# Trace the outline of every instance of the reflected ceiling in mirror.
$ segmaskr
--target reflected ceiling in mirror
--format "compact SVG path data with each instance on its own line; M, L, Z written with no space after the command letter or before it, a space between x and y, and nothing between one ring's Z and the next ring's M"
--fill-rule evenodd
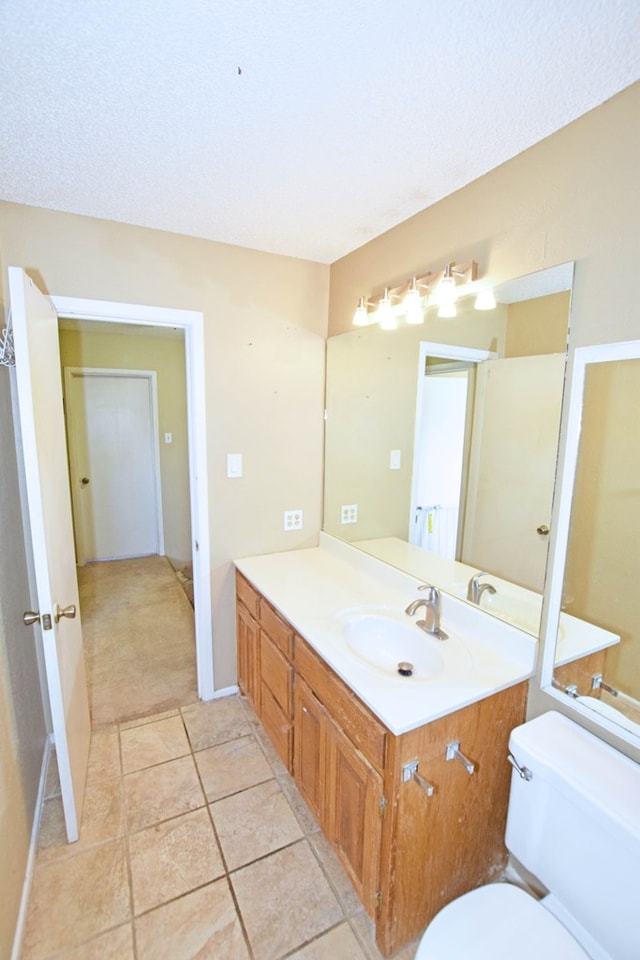
M640 427L636 410L640 377L640 341L581 348L575 351L570 394L565 462L559 490L556 555L549 587L548 633L542 682L601 720L622 727L640 742L640 593L637 582L640 563ZM561 636L555 641L555 623L568 615L578 618L598 643L589 656L567 662Z
M574 264L568 263L496 287L497 307L492 311L476 311L473 296L458 300L457 318L443 319L428 309L424 324L385 331L374 325L329 338L327 346L324 530L416 576L432 580L443 589L466 600L470 575L485 570L496 593L481 591L480 606L538 635L555 468ZM464 396L453 402L437 399L462 378L466 378ZM450 444L449 416L457 403L459 444ZM434 548L436 528L449 527L452 511L456 514L455 528ZM450 460L458 460L459 480L449 479ZM425 481L441 479L447 477L435 491L425 487Z

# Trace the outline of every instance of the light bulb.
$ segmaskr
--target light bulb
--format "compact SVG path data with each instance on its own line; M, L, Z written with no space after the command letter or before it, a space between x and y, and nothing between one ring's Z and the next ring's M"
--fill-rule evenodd
M457 311L456 307L455 302L445 302L440 303L437 314L438 318L455 318L457 315Z
M422 324L424 320L422 305L422 298L418 289L415 277L411 283L410 287L402 301L402 310L406 315L407 324L414 325Z
M379 303L376 313L376 319L379 323L381 329L388 330L393 330L397 328L398 324L392 308L390 299L388 295L388 289L385 288L384 294Z
M491 310L496 308L496 302L493 288L489 287L484 289L480 290L476 298L475 305L475 310Z
M353 321L352 320L354 326L363 326L368 325L369 321L368 313L364 298L360 297L358 305L354 314Z

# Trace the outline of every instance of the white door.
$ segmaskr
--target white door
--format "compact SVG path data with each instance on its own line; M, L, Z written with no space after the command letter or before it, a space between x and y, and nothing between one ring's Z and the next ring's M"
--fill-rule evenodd
M76 525L76 543L79 562L116 559L162 553L159 465L155 387L155 372L71 368L65 370L72 492Z
M30 525L33 548L37 596L47 681L67 834L70 842L78 839L87 767L91 729L79 609L61 383L57 314L50 300L41 293L21 269L10 266L8 273L16 358L16 380Z
M465 527L462 561L538 592L543 591L548 545L548 537L555 477L565 360L564 353L493 360L479 366L469 480L469 505Z

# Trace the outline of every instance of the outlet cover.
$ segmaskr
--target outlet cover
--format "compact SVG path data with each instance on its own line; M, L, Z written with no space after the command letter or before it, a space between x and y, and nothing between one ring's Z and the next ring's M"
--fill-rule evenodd
M358 507L356 503L351 505L343 505L341 508L341 524L347 524L356 523L358 518Z
M297 530L301 530L303 527L303 510L286 510L284 513L284 531Z

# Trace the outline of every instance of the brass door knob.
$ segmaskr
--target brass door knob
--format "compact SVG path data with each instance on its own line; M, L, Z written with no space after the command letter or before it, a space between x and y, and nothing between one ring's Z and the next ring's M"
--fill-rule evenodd
M23 622L25 625L30 626L40 621L40 616L39 612L31 611L25 611L23 615Z
M546 536L550 534L550 530L549 526L545 524L542 524L537 527L537 531L536 532L540 535Z
M83 477L81 480L81 484L84 486L88 485L90 483L90 479L87 477Z

